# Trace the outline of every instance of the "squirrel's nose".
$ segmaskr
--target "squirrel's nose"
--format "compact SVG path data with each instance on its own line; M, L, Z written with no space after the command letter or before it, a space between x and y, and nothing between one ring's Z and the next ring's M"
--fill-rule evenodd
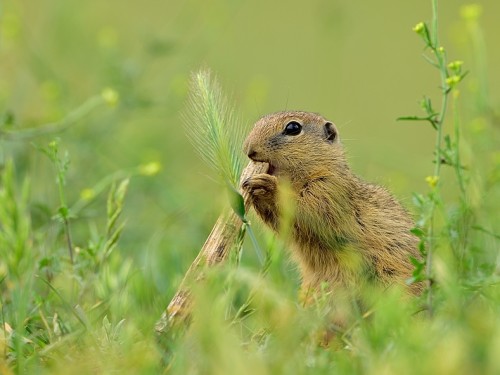
M249 149L248 153L247 151L247 155L250 159L254 160L257 155L257 152L255 150L251 149Z
M254 142L252 142L252 138L249 136L245 141L243 147L244 145L243 149L244 151L251 160L256 161L256 160L258 153L257 151L258 147L257 148Z

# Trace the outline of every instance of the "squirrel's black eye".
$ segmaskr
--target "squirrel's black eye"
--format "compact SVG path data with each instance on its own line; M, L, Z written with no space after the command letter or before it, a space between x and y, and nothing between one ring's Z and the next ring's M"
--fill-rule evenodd
M292 121L288 123L283 131L284 136L285 135L289 135L294 136L300 134L302 127L299 123L295 121Z

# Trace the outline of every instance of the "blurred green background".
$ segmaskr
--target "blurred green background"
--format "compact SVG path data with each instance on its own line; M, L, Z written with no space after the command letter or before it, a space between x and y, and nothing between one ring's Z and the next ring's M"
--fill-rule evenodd
M431 174L434 133L428 124L396 122L398 116L421 114L419 102L424 93L439 99L438 74L421 58L422 42L411 29L418 21L431 21L430 1L332 1L322 0L277 2L232 0L136 1L15 0L1 2L0 87L0 109L12 132L56 121L108 86L120 94L119 104L114 108L100 107L58 135L71 160L67 184L68 202L75 202L81 193L108 175L149 163L161 163L161 171L155 176L133 176L126 202L126 228L120 243L120 253L135 260L145 287L142 299L162 310L190 262L199 250L227 199L210 170L201 161L187 135L183 118L190 74L201 67L211 67L231 97L248 127L263 114L284 109L297 109L319 112L337 124L354 170L366 179L386 185L411 208L411 192L426 189L425 176ZM500 2L478 1L483 10L480 21L486 44L486 58L479 58L461 10L466 1L448 0L440 3L441 41L447 48L449 60L465 60L465 69L472 69L462 89L465 134L486 139L476 99L489 81L489 101L498 103L500 52L498 46ZM19 179L29 175L33 185L31 194L38 208L33 225L42 226L58 207L54 170L48 159L32 145L48 145L54 134L25 141L0 140L0 163L13 155ZM75 244L86 242L90 219L102 220L105 197L98 197L74 222ZM465 144L466 164L475 156Z

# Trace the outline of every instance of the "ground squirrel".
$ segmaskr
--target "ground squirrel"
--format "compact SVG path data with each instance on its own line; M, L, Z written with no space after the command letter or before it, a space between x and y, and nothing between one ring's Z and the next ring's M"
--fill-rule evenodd
M270 114L259 119L245 141L244 150L251 160L270 164L268 173L254 175L243 182L242 186L249 194L252 204L260 218L276 232L279 227L280 208L277 197L279 182L285 179L289 182L296 205L291 236L292 242L292 255L300 268L303 289L316 290L325 282L333 289L337 287L350 290L356 290L367 281L379 283L383 286L398 283L403 285L412 273L413 268L409 256L420 257L417 248L418 240L410 231L414 224L408 213L387 190L382 187L363 181L350 170L335 125L318 114L295 111ZM422 287L419 282L409 286L407 290L418 295Z

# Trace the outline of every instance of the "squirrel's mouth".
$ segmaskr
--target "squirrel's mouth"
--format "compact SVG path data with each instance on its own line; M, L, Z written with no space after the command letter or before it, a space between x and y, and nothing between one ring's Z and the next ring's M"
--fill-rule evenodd
M269 163L268 162L269 167L268 168L267 174L272 175L274 175L276 171L276 170L275 166Z

